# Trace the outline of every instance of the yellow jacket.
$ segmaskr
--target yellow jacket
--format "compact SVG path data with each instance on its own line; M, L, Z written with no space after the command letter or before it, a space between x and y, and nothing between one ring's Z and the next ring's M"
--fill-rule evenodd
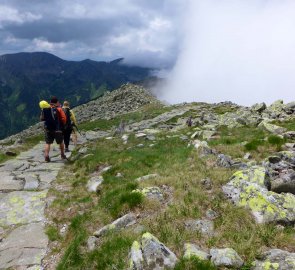
M66 108L70 109L71 118L70 116L70 118L72 122L73 122L76 127L77 125L77 121L74 113L69 107L65 106L61 107L64 109Z

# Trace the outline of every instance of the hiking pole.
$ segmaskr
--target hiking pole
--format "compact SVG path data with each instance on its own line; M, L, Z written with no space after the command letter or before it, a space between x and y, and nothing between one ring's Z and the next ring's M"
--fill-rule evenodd
M73 128L74 126L81 137L82 135L80 131L76 125L74 124L73 123Z

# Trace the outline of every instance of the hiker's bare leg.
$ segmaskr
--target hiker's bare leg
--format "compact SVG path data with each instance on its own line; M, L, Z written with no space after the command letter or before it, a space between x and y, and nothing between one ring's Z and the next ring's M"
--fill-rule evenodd
M77 146L77 134L76 133L72 133L72 137L74 145L75 146Z
M60 146L61 155L64 155L64 143L61 143Z
M49 157L50 145L51 144L45 144L44 156L47 157Z

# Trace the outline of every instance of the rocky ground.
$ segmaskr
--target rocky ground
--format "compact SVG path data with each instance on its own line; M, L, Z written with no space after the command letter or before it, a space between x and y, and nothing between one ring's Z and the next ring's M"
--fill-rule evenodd
M176 269L295 269L295 108L295 103L284 104L280 100L267 107L263 102L246 108L227 102L217 104L195 103L164 106L141 88L126 84L120 89L76 109L77 119L83 119L78 147L73 153L66 165L60 161L57 150L53 150L52 163L43 163L42 143L14 158L0 164L0 202L1 206L0 217L0 268L7 269ZM16 150L23 142L21 137L32 133L32 129L2 141L2 153ZM187 126L188 116L192 118L192 126Z

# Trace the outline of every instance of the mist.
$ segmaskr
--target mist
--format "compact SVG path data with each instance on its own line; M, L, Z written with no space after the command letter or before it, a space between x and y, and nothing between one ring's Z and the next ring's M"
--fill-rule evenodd
M251 105L258 102L265 102L269 104L278 99L283 99L285 103L295 100L295 5L294 0L190 0L188 5L187 14L183 27L184 37L182 41L175 66L168 75L168 82L159 91L161 99L171 103L198 101L211 102L231 101L243 105Z

